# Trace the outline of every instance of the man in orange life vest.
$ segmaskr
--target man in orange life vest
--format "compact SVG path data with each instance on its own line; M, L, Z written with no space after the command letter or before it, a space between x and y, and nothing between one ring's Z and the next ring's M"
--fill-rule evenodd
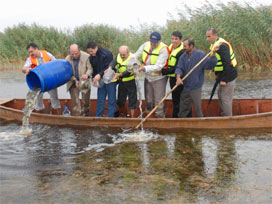
M26 61L25 64L22 69L22 73L29 74L30 69L32 69L39 65L39 64L46 63L50 61L55 60L55 57L50 53L44 50L39 50L38 46L34 43L30 43L26 48L29 54L29 56ZM53 113L58 115L61 114L61 106L58 97L57 89L53 89L49 91L48 92L50 96L51 104L53 109ZM35 112L37 112L42 113L45 107L44 108L43 99L43 93L40 93L37 98L37 100L35 108Z

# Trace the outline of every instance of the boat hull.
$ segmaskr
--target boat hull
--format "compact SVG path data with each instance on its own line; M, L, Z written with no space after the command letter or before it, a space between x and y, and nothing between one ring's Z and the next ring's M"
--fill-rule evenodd
M234 105L234 112L238 112L241 114L230 117L222 117L216 116L218 107L211 108L209 117L197 118L148 118L144 123L144 128L166 129L177 130L192 129L190 130L219 129L256 129L267 128L272 129L272 109L271 105L272 99L235 99L234 104L247 104L251 104L241 109L238 108ZM58 115L46 114L32 113L29 123L33 124L56 125L74 127L110 127L133 128L137 126L141 122L141 118L119 118L97 117L66 116ZM5 120L22 122L24 112L21 110L24 104L24 99L13 99L3 102L0 106L0 118ZM95 110L95 100L92 100L91 105ZM69 105L69 100L62 100L61 104L68 103ZM207 101L203 99L203 107L205 107ZM203 109L204 115L207 115L208 110ZM171 104L169 100L167 103Z

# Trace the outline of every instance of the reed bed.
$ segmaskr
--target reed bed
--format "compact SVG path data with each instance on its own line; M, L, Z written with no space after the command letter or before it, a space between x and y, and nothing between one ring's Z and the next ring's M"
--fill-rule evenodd
M272 69L272 5L268 6L259 5L254 7L247 5L240 5L234 2L227 4L220 3L214 6L208 2L199 9L193 10L185 6L183 10L180 10L178 19L169 19L166 26L154 25L142 25L137 29L131 27L127 29L119 29L113 26L105 25L93 25L89 24L80 26L76 28L72 31L68 30L61 30L54 27L46 27L36 24L29 25L21 24L7 28L2 34L0 31L0 64L22 64L27 57L26 47L28 43L33 42L37 43L41 49L46 49L58 58L63 58L68 54L70 44L77 43L82 50L86 50L86 46L89 41L95 41L100 45L109 49L116 55L118 51L118 47L124 44L129 46L132 52L135 52L141 44L147 40L150 33L155 30L161 33L164 42L170 44L171 33L175 30L180 30L185 38L191 37L195 39L197 48L208 52L209 45L205 37L207 28L215 28L220 36L231 43L237 58L240 69L251 70L266 68Z

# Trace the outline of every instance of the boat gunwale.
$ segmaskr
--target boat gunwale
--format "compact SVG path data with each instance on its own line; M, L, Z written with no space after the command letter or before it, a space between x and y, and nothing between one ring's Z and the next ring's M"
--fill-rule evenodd
M155 120L153 121L160 120L174 120L172 121L179 120L183 120L196 121L205 119L209 120L210 119L218 119L227 120L235 118L241 118L253 116L266 115L270 115L272 112L272 111L268 112L259 113L251 114L238 115L230 116L223 116L225 117L219 116L209 116L201 117L181 118L148 118L148 120ZM68 116L58 115L43 113L38 113L32 112L31 115L40 115L51 118L51 117L64 118L70 118L85 119L83 120L89 119L93 119L104 120L106 119L111 120L115 119L113 120L141 120L144 118L135 118L123 117L125 118L119 117L106 117L88 116L89 117L81 116ZM5 103L0 103L0 107L5 109L14 111L19 113L23 113L24 111L18 109L12 108L5 106L5 104L17 99L22 100L26 100L24 99L18 98L14 98L9 100L4 102ZM254 100L258 100L260 99L256 99Z

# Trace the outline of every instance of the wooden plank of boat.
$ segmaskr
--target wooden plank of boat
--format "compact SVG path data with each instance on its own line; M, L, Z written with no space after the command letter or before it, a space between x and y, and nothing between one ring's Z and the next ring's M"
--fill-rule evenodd
M209 117L197 118L171 118L172 102L169 100L166 101L166 118L149 118L144 124L144 128L169 129L173 130L190 129L245 129L272 128L272 99L234 99L233 104L233 111L235 116L229 117L219 117L220 110L215 99L207 109L207 100L202 100L202 106L204 115ZM94 117L96 105L96 100L91 100L90 111L91 109L91 117L81 117L44 114L33 113L30 118L30 123L49 125L73 126L78 127L120 127L133 128L140 122L141 118L118 118ZM13 100L8 100L0 105L0 118L7 120L21 121L23 117L23 111L21 110L24 106L24 99L11 99ZM71 103L70 99L62 99L61 101L62 107L67 104L70 108ZM51 103L47 99L43 101L47 107Z
M9 101L14 100L10 98L0 98L0 105L8 102Z

